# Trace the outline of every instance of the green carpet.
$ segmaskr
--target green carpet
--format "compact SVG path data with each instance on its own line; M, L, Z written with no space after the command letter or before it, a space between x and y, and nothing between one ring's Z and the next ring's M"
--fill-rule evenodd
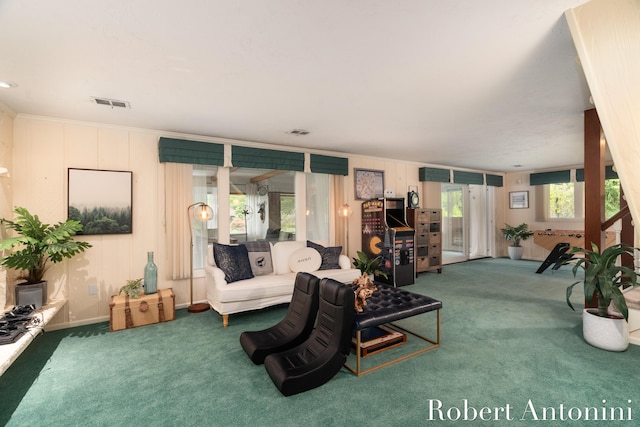
M221 319L214 311L192 315L180 309L175 321L110 334L108 323L48 332L38 338L0 379L0 424L15 426L119 426L123 425L300 426L349 426L360 425L409 426L470 424L499 425L635 425L627 417L640 419L637 375L640 347L632 345L626 352L612 353L592 348L581 339L581 314L568 308L564 300L565 287L574 281L569 268L537 275L538 262L489 259L445 266L442 274L424 273L406 289L442 300L442 344L439 348L359 378L344 369L324 386L295 396L283 397L272 383L263 366L253 365L238 344L241 331L263 329L281 320L287 308L283 306L230 316L230 327L223 329ZM586 409L596 407L601 417L603 408L622 407L624 421L597 422L584 420ZM428 334L435 322L435 314L429 313L406 320L407 324ZM411 338L408 344L365 359L369 363L377 362L418 345ZM573 296L578 306L583 296L577 291ZM554 408L556 421L549 421ZM562 421L562 416L578 419Z

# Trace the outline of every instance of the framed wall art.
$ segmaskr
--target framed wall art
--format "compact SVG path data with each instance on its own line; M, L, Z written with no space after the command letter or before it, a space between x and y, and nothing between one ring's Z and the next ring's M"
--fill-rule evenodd
M516 192L509 192L509 205L510 209L524 209L529 208L529 197L528 199L529 191L518 191Z
M87 235L106 234L132 234L132 171L118 171L68 168L68 218L78 220L83 226L83 230L79 234Z
M354 169L355 181L355 199L360 200L366 200L384 197L384 172L379 170L358 169Z

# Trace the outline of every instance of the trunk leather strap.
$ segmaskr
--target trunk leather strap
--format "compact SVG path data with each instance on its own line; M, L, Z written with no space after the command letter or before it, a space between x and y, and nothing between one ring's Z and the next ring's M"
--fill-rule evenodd
M159 318L159 322L164 322L165 320L165 316L161 290L158 290L158 306Z
M126 329L132 328L133 327L133 323L131 314L131 310L129 301L129 297L130 296L126 295L125 302L125 325Z

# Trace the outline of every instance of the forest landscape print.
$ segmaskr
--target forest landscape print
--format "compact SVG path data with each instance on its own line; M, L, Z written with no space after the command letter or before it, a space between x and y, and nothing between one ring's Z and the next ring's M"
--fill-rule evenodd
M132 172L126 171L116 171L68 168L68 218L79 221L83 226L83 230L79 234L87 235L104 234L123 234L132 233Z

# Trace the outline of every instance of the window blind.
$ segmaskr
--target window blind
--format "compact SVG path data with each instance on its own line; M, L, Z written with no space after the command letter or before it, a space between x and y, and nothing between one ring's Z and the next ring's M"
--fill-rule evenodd
M490 186L501 187L503 186L503 177L498 175L486 174L486 185Z
M265 149L237 146L232 146L232 162L234 167L243 167L259 169L271 169L293 171L304 171L304 153Z
M197 141L160 137L158 144L159 160L161 162L183 163L190 164L212 165L221 166L224 164L224 145L220 144Z
M560 171L545 172L539 173L534 173L530 174L530 185L541 185L550 184L565 183L570 182L570 170L562 170Z
M462 184L466 184L483 185L484 183L483 174L481 173L471 172L459 171L453 170L454 179L454 183Z
M605 179L619 179L617 172L614 171L613 166L606 166L605 169ZM576 181L579 182L583 182L584 180L584 169L582 168L580 169L576 169Z
M320 173L336 175L348 175L349 170L348 167L348 159L344 158L329 156L314 154L310 154L310 170L314 173Z
M439 182L450 183L450 170L448 169L422 167L419 170L419 180L422 182L428 181L431 182Z

